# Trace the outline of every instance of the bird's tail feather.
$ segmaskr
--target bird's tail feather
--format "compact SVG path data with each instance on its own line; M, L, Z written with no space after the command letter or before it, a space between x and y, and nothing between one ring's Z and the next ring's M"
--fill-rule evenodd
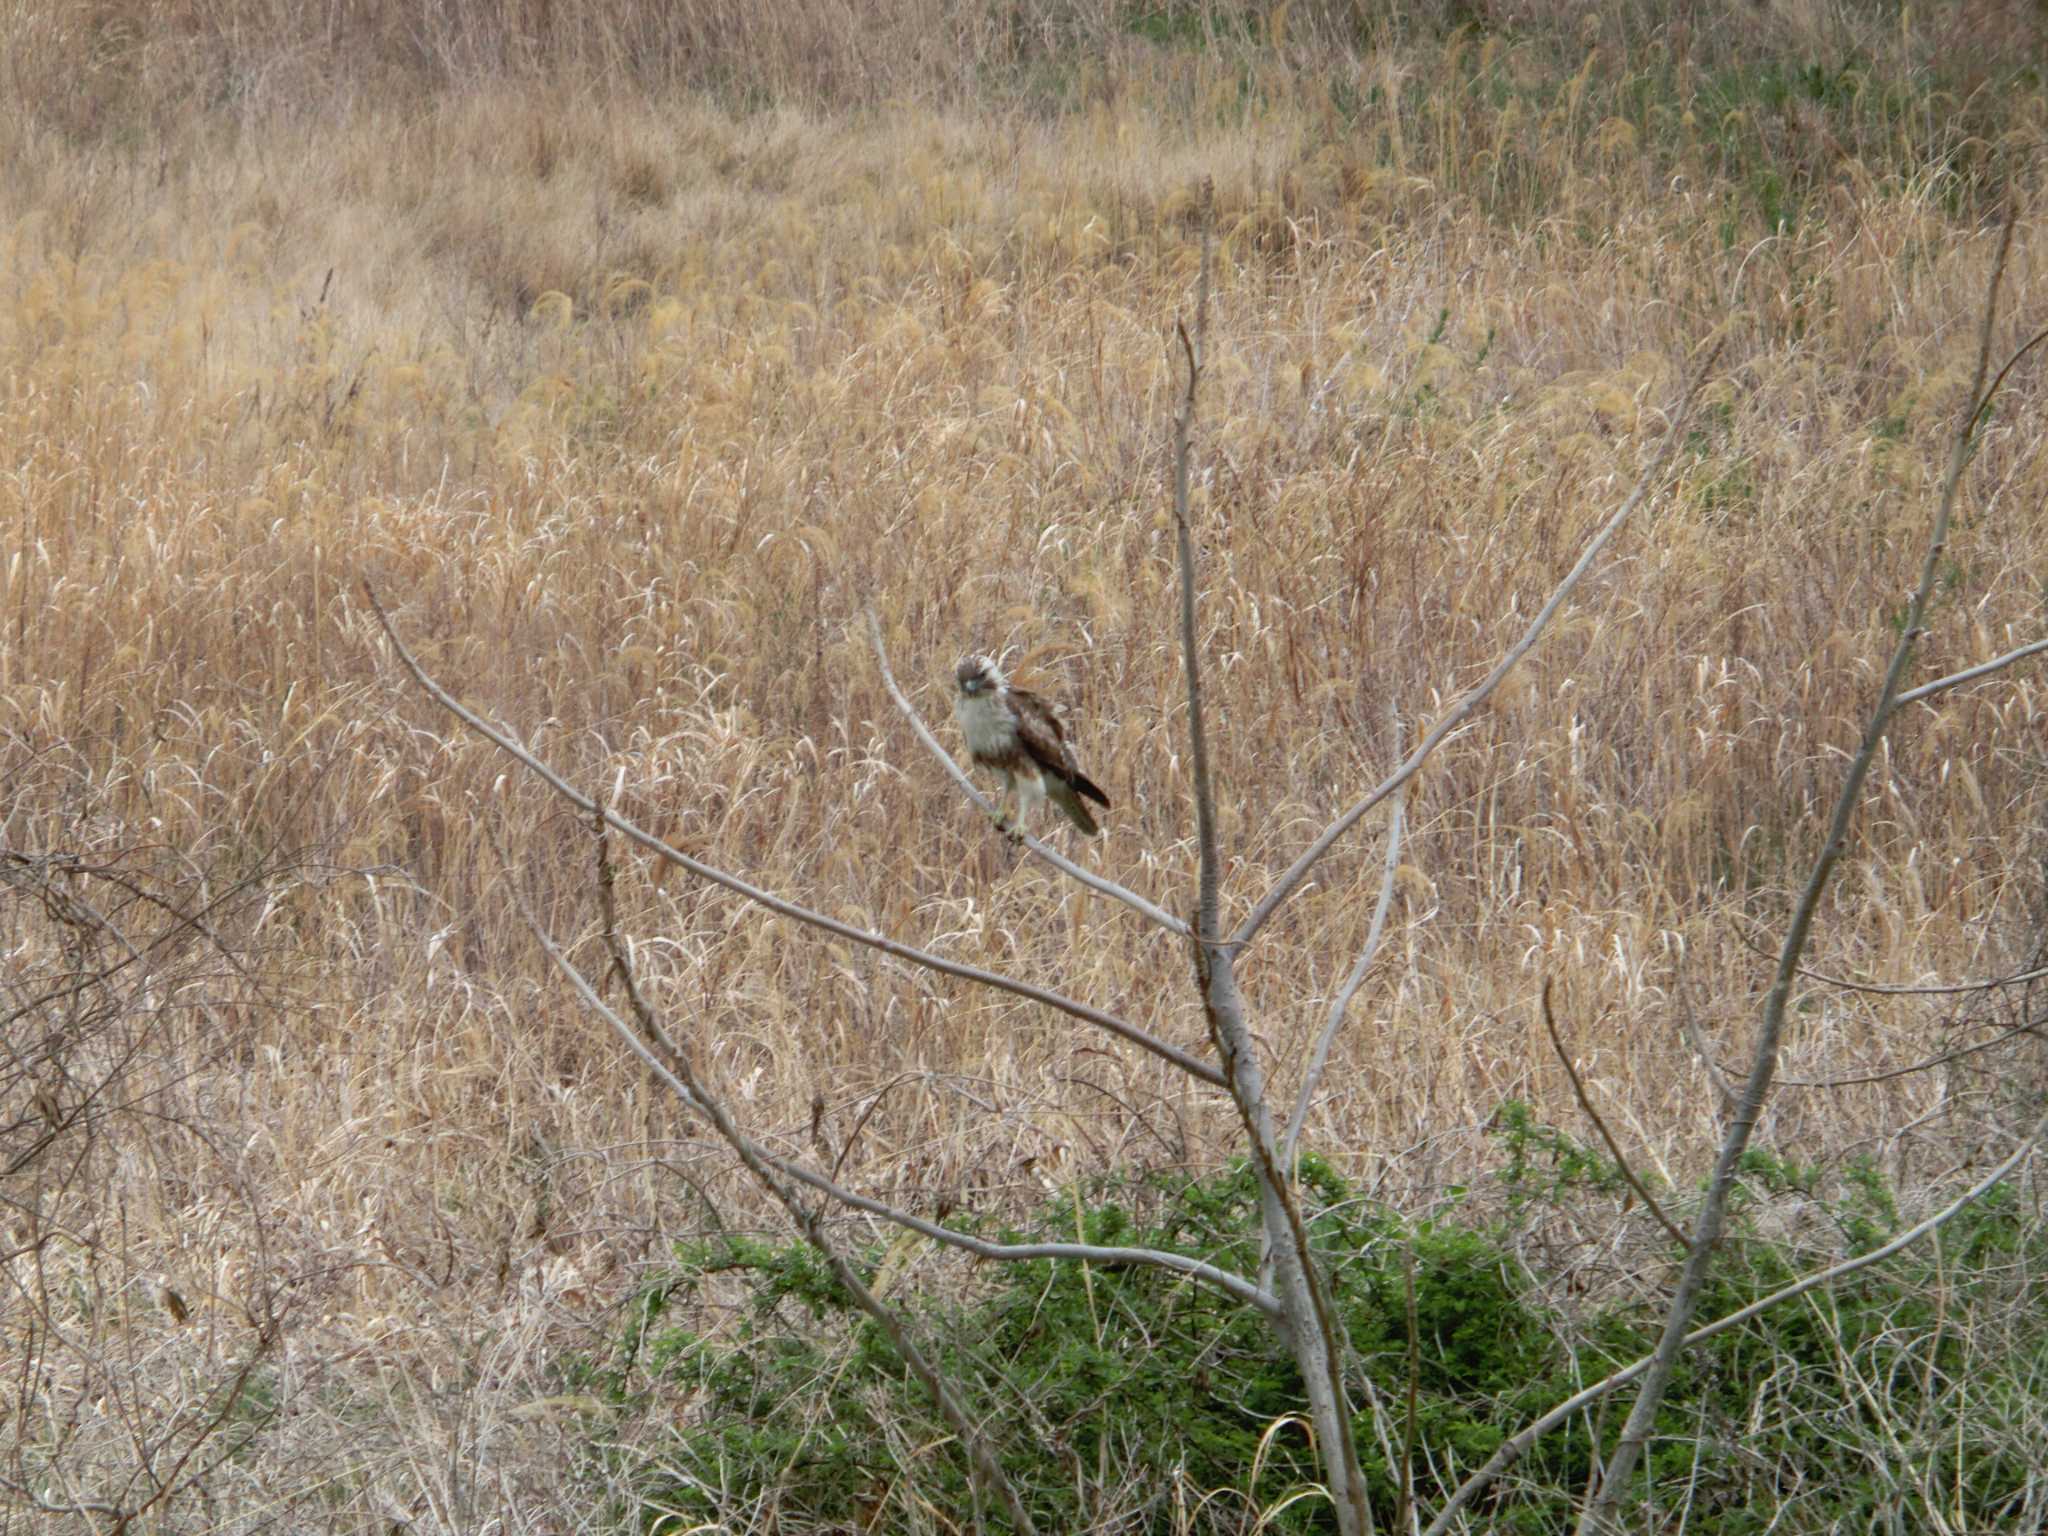
M1073 785L1052 781L1047 784L1047 796L1084 835L1096 836L1100 829L1076 791L1086 784L1085 779ZM1095 798L1103 799L1098 791Z
M1075 773L1071 780L1071 788L1080 795L1092 799L1105 808L1110 807L1111 802L1103 791L1083 774Z

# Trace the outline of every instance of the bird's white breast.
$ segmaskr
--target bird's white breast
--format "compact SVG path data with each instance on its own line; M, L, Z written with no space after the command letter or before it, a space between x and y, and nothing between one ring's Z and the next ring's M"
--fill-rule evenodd
M1017 750L1018 734L1012 714L995 692L974 695L961 695L956 698L955 713L970 750L978 758L1006 758Z

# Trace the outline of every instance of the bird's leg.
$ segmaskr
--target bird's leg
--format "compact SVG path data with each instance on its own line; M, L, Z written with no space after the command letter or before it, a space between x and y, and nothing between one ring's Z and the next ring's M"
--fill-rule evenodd
M998 799L993 817L994 827L1014 846L1020 839L1012 809L1018 796L1015 784L1006 784Z

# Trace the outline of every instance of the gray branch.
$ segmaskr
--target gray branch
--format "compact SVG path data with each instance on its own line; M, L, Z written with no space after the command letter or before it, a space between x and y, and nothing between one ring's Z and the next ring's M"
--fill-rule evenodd
M1860 982L1833 976L1802 966L1799 975L1845 990L1868 994L1898 996L1913 995L1953 995L1988 991L2028 983L2048 976L2048 967L2035 968L2009 976L1945 984L1889 984Z
M1580 1536L1595 1536L1618 1528L1617 1506L1649 1437L1718 1247L1739 1162L1749 1143L1776 1072L1787 1004L1823 893L1847 845L1851 821L1890 719L1933 592L1963 474L1970 459L1976 425L1985 404L1996 303L2016 220L2009 209L1986 296L1977 365L1957 428L1919 579L1861 742L1836 800L1827 835L1785 932L1772 987L1765 1000L1749 1074L1743 1085L1697 1219L1687 1259L1669 1307L1665 1327L1614 1452L1580 1521Z
M1289 867L1231 935L1232 945L1247 944L1297 888L1333 844L1370 810L1409 781L1450 734L1472 716L1541 637L1561 607L1615 535L1645 499L1675 449L1706 377L1718 358L1722 344L1717 342L1685 391L1665 437L1621 507L1603 525L1520 638L1488 674L1431 729L1417 748L1392 774L1328 826L1309 848Z
M1281 1165L1293 1173L1298 1145L1315 1091L1326 1068L1328 1057L1350 1004L1376 958L1395 887L1405 819L1405 792L1397 792L1389 823L1383 880L1366 938L1354 966L1331 1003L1325 1024L1305 1072L1281 1150Z
M1280 1308L1276 1326L1300 1369L1322 1470L1340 1536L1369 1536L1374 1527L1341 1370L1348 1351L1343 1328L1315 1262L1299 1207L1280 1160L1255 1039L1234 974L1234 948L1220 940L1220 849L1202 688L1196 607L1198 591L1190 516L1191 441L1206 353L1210 293L1213 186L1205 181L1202 190L1202 247L1194 332L1176 326L1188 377L1175 424L1172 500L1180 592L1180 635L1184 661L1192 787L1196 804L1199 857L1197 902L1192 941L1196 978L1209 1030L1247 1137L1275 1298Z
M1276 1300L1248 1279L1191 1256L1138 1247L1116 1247L1077 1243L1004 1244L987 1241L933 1222L851 1190L831 1178L770 1151L734 1127L721 1126L706 1095L661 1059L658 1050L680 1061L684 1053L651 1012L642 1019L654 1042L650 1044L605 999L529 913L528 928L586 1008L601 1017L670 1092L727 1136L744 1144L745 1154L780 1175L845 1205L981 1258L1004 1261L1075 1260L1099 1264L1146 1265L1171 1270L1208 1285L1270 1316L1279 1310Z
M1900 694L1895 702L1899 706L1920 701L1951 688L1967 683L2000 670L2029 656L2048 650L2048 639L2042 639L2017 648L1987 662L1919 686Z

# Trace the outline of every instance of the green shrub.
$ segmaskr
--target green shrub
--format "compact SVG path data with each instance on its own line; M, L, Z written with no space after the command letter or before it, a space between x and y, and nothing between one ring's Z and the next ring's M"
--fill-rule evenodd
M1877 1518L1909 1518L1931 1487L1973 1523L1996 1522L2032 1477L2029 1433L2048 1417L2048 1313L2012 1288L2042 1240L2009 1198L1989 1201L1949 1229L1940 1257L1902 1258L1782 1307L1690 1354L1660 1414L1642 1488L1656 1509L1682 1498L1691 1531L1862 1529ZM1304 1429L1299 1375L1260 1315L1151 1265L950 1264L944 1286L894 1292L962 1392L1045 1530L1308 1532L1331 1529ZM637 1491L618 1528L676 1530L716 1519L732 1530L947 1529L973 1505L962 1458L919 1387L806 1246L725 1238L680 1247L674 1270L641 1296L613 1361L577 1367L577 1386L604 1391L622 1419L673 1421L666 1443L627 1469L613 1451L606 1472ZM1404 1443L1417 1500L1428 1511L1523 1423L1652 1346L1661 1318L1652 1302L1604 1306L1567 1320L1542 1305L1511 1245L1535 1207L1613 1197L1619 1170L1516 1104L1499 1115L1508 1214L1488 1220L1459 1202L1441 1219L1407 1224L1368 1203L1321 1162L1304 1166L1304 1200L1363 1374L1386 1425L1362 1415L1358 1439L1378 1520L1399 1523ZM1101 1181L1051 1204L1010 1239L1167 1248L1252 1273L1258 1253L1254 1183L1242 1165L1200 1180ZM1801 1247L1756 1232L1763 1201L1812 1198L1820 1173L1760 1152L1701 1316L1719 1316L1895 1231L1896 1201L1873 1164L1852 1166L1827 1210L1837 1244ZM1529 1534L1567 1531L1590 1472L1593 1433L1610 1449L1625 1412L1628 1394L1544 1438L1475 1511L1476 1529ZM870 1271L900 1266L901 1253L858 1254ZM1979 1346L1992 1316L2004 1330L1995 1352ZM736 1287L740 1304L709 1325Z

